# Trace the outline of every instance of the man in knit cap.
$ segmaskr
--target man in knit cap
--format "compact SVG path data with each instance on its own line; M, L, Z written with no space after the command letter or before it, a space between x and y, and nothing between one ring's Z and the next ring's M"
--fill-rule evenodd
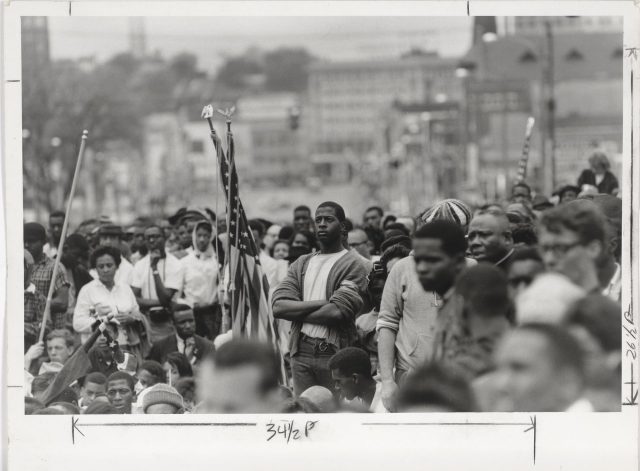
M178 414L183 413L183 400L182 398L175 388L163 383L158 383L148 389L143 398L142 404L143 414Z

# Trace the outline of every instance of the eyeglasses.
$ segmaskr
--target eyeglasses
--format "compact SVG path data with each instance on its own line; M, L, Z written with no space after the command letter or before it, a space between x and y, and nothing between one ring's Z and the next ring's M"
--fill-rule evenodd
M539 246L541 253L551 253L555 255L564 255L574 248L580 245L580 242L575 242L571 244L542 244Z

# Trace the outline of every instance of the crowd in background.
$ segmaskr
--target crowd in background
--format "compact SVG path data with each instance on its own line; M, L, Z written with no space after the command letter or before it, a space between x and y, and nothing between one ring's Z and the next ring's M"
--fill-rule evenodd
M620 409L622 200L617 197L618 185L603 154L595 154L576 185L564 186L550 198L534 193L524 181L513 185L509 199L474 208L455 198L432 203L418 217L399 217L372 205L359 217L348 217L340 204L329 201L314 207L296 206L290 222L253 219L249 223L270 289L270 300L279 336L278 353L270 346L231 335L224 257L229 236L225 221L208 209L182 208L166 219L139 218L126 228L105 217L83 221L64 241L62 252L57 254L65 213L51 212L47 228L33 221L24 224L24 327L25 409L27 414L203 413L320 412L611 411ZM52 396L51 387L69 359L84 347L90 363L84 374ZM43 327L43 314L51 285L50 315ZM53 280L55 258L61 263Z

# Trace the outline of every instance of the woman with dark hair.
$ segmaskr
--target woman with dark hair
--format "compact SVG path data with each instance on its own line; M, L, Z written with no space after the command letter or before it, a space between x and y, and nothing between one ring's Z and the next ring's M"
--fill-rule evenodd
M91 267L96 269L99 278L85 285L79 292L73 316L73 329L80 334L83 343L87 340L92 331L92 326L97 319L105 319L114 324L117 335L116 340L121 348L136 355L141 362L143 355L141 337L144 337L144 325L135 296L128 284L115 282L115 273L121 261L121 255L118 248L107 246L100 246L90 256Z
M617 179L610 170L610 164L606 155L602 152L595 152L587 159L591 168L583 170L578 179L577 185L583 191L590 186L596 187L599 193L616 195L619 190L619 184Z
M315 236L312 232L304 230L298 230L293 233L290 244L290 251L288 259L289 263L292 263L297 260L300 256L314 252L317 250L317 240Z
M193 376L193 369L188 359L184 354L177 352L168 353L163 364L163 368L166 374L167 384L174 385L181 379Z

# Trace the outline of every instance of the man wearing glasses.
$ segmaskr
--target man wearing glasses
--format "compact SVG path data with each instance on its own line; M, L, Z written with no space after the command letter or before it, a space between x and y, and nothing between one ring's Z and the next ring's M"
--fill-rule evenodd
M357 228L352 230L348 234L348 244L349 248L354 249L363 257L368 260L371 260L371 245L366 232L362 229Z
M171 318L170 307L174 295L182 289L182 278L181 265L178 259L165 251L165 241L163 229L155 225L147 228L144 234L149 253L135 264L133 275L132 289L143 314L147 315L149 319L151 342L175 333Z

